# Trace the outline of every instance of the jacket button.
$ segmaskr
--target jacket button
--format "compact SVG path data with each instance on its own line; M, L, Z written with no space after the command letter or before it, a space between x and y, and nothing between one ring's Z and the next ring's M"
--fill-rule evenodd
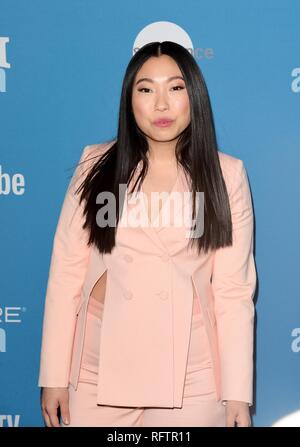
M124 291L123 293L125 298L129 300L132 299L132 292L129 290L124 290Z
M167 254L163 254L161 257L162 261L167 262L170 258L171 257Z
M168 298L168 292L164 290L160 290L162 291L157 292L157 295L163 300L169 299Z
M124 255L124 260L129 263L133 261L133 260L132 256L131 256L127 254Z

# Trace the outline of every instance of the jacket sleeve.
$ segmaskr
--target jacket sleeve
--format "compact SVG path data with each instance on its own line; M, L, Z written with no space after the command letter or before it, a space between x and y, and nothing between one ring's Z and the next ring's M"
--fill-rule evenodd
M83 221L82 214L84 203L79 204L79 195L75 195L75 191L83 179L82 174L86 169L87 163L83 163L88 155L90 146L86 146L83 151L79 163L69 184L63 203L54 237L45 303L40 361L40 368L38 386L43 387L68 387L72 345L76 320L76 307L80 297L84 280L91 247L87 246L88 233L82 229Z
M233 245L229 247L223 247L215 251L212 281L220 358L222 401L234 400L247 402L249 406L253 405L253 338L255 309L253 299L256 286L256 272L253 251L253 211L250 190L246 171L242 160L238 159L234 179L229 196L233 228Z

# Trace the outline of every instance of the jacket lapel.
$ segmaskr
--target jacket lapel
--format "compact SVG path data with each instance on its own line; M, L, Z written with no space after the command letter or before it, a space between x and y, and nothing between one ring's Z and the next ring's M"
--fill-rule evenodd
M142 224L140 228L152 241L157 247L165 253L171 255L184 248L188 243L189 228L185 224L190 222L191 209L190 194L190 187L185 176L183 168L179 165L178 175L171 192L163 202L162 207L152 223L149 220L147 210L147 196L141 191L133 193L134 197L134 205L130 204L128 193L135 181L141 168L141 161L126 191L125 204L129 213L133 210L137 203L142 216Z

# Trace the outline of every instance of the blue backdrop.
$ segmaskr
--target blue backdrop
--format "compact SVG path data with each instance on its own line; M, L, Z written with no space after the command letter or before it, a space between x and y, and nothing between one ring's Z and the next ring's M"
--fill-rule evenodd
M255 255L258 278L256 302L255 385L253 426L267 426L285 424L300 426L300 378L299 229L300 207L299 195L300 159L299 143L300 59L300 2L296 0L226 0L151 1L151 5L137 0L113 3L96 0L26 0L0 0L0 187L1 221L0 370L0 426L43 426L39 400L38 376L43 312L52 242L62 201L73 170L85 145L107 141L116 135L119 100L124 71L135 49L142 41L182 39L189 44L206 80L211 98L220 150L244 160L251 186L255 218Z

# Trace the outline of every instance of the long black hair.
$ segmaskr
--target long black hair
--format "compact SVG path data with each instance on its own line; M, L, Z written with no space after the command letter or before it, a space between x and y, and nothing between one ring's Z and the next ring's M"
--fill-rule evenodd
M190 123L179 136L175 150L176 159L181 165L191 181L193 196L193 216L194 212L196 191L204 192L204 231L201 237L190 239L191 244L197 243L198 252L212 250L232 244L232 225L229 199L220 164L213 115L208 92L204 78L198 65L189 51L179 44L169 41L147 43L135 53L128 64L123 81L120 102L117 135L113 144L92 166L76 193L81 192L80 201L85 200L84 211L85 221L83 228L89 230L89 239L88 244L95 244L100 253L110 253L115 245L115 236L120 215L119 196L119 184L129 184L139 161L143 161L143 167L137 180L141 184L146 174L148 167L148 161L147 157L148 145L146 138L136 124L132 108L132 92L136 74L145 62L151 57L158 57L164 54L174 59L180 69L186 85L190 104ZM96 214L99 209L95 199L99 193L105 191L114 194L116 206L116 220L114 226L99 227L96 221Z

